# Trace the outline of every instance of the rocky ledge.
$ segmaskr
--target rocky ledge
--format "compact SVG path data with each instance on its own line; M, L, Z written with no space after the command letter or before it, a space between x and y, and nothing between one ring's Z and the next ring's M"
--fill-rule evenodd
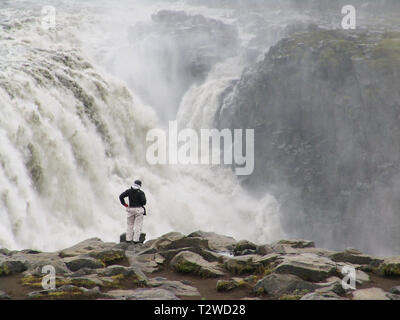
M49 253L32 250L12 251L0 248L0 299L118 299L141 300L214 299L270 299L333 300L343 299L362 300L370 299L396 300L400 299L400 257L376 257L364 254L354 249L337 252L315 247L314 242L305 240L281 240L271 244L258 245L246 240L237 241L231 237L209 232L198 231L187 235L173 232L141 244L107 243L97 238L88 239L72 247L56 252ZM43 267L49 265L53 266L56 273L55 289L43 289L42 282L47 273L42 273ZM346 266L355 272L355 289L342 286L344 277L342 270Z

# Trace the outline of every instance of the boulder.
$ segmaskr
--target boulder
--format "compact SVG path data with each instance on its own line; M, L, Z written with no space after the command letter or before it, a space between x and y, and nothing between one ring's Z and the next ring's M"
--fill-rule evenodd
M163 266L166 259L161 255L157 253L153 253L155 254L149 254L129 255L128 257L129 265L132 266L136 267L144 271L144 272L151 273L161 270Z
M243 287L243 286L252 287L256 282L258 278L254 275L253 275L243 278L235 277L225 280L218 280L216 286L217 291L222 292L230 291L236 288Z
M289 256L285 256L283 260L275 269L276 273L291 274L296 275L303 279L307 281L311 281L318 282L323 280L332 275L337 274L336 265L334 262L327 258L315 255L315 254L304 253L297 255Z
M10 256L12 255L12 251L11 251L6 248L1 248L0 251L0 255Z
M96 287L89 289L83 287L79 287L79 288L82 292L83 295L89 297L98 296L102 296L102 292L101 292L99 287L96 286Z
M245 255L241 256L229 257L224 257L224 265L225 269L232 273L237 275L249 273L258 273L264 271L264 266L260 259L260 257L256 255Z
M27 270L29 265L27 261L25 260L16 259L12 257L4 256L0 256L0 276L6 276L18 273L21 273Z
M308 247L306 248L300 248L296 249L298 253L309 253L324 257L329 258L336 252L334 251L322 248L318 248Z
M343 298L332 292L320 293L322 292L315 292L307 294L300 298L300 300L349 300L344 298Z
M255 244L249 241L245 240L242 240L238 242L234 248L233 251L234 256L246 255L247 254L252 254L256 253L257 247Z
M188 284L181 281L171 281L165 278L159 277L150 280L147 284L148 286L153 287L164 289L170 291L177 296L186 296L191 297L200 296L198 289Z
M400 286L394 286L396 287L392 287L390 290L391 293L393 294L400 295Z
M116 264L116 263L120 262L126 258L125 251L121 249L106 249L104 250L99 250L92 252L88 253L88 256L94 258L103 262L103 264L108 265Z
M182 238L170 241L163 241L158 243L156 242L157 249L160 251L165 251L191 247L209 249L208 240L198 237L184 237Z
M21 255L21 258L27 259L28 265L27 263L28 268L26 273L37 276L43 276L42 270L44 266L50 265L54 267L57 274L64 274L70 272L65 263L56 253L39 253L32 255ZM20 256L20 254L16 254L16 256Z
M7 300L11 299L9 295L5 292L0 290L0 300Z
M331 277L325 280L328 282L320 283L316 283L317 287L315 291L317 293L325 295L328 294L332 293L338 295L343 295L347 292L346 291L343 287L341 278L336 277Z
M272 244L272 248L275 249L276 247L283 246L287 246L293 248L315 248L315 243L312 241L307 240L303 240L299 239L300 240L280 240Z
M83 241L69 248L62 250L58 253L61 258L72 257L84 255L89 253L93 254L96 252L103 252L101 251L112 249L115 245L115 243L106 243L101 240L102 239L96 238L92 238Z
M218 280L216 286L216 290L219 292L225 292L230 291L238 287L238 282L231 279L227 280Z
M210 262L222 262L224 255L225 254L215 252L207 249L203 247L191 246L193 247L184 247L176 249L171 249L163 251L159 251L159 255L161 255L165 260L165 262L169 262L174 256L183 251L190 251L194 253L198 254L204 258L206 260ZM141 253L142 256L146 253ZM144 252L148 252L147 250Z
M352 293L353 297L353 300L390 300L386 292L380 288L369 288L367 289L363 289L357 290Z
M330 259L336 262L342 262L361 265L371 265L375 266L379 265L382 261L382 259L381 259L361 253L361 252L355 249L347 249L343 252L338 252L331 255L330 254Z
M171 260L170 265L176 272L183 273L188 273L197 275L205 278L212 277L216 277L223 276L224 272L220 270L220 269L216 263L212 263L205 260L199 255L195 253L188 251L183 251L178 254Z
M398 257L392 257L384 258L383 262L380 264L377 270L379 275L386 276L400 276L400 256L396 256Z
M361 270L356 270L356 283L360 285L361 285L365 283L371 282L370 276L366 273Z
M209 249L218 252L228 252L232 251L236 244L236 240L232 237L216 234L218 233L211 232L197 231L188 235L188 237L194 237L206 239L208 241L208 245Z
M102 276L107 276L109 277L121 275L121 276L126 277L132 278L140 281L145 282L147 281L147 276L143 273L141 269L134 267L128 267L116 265L113 265L99 271L98 274Z
M256 248L255 252L256 254L264 256L270 254L274 253L274 251L271 245L265 244L263 245L258 245Z
M141 289L129 290L113 290L106 293L105 296L113 299L124 300L179 300L174 293L168 290L160 288L144 288L146 289L139 288Z
M278 261L283 259L283 256L279 254L273 253L272 253L259 257L255 258L254 261L257 264L261 264L264 266L269 266Z
M74 272L79 270L83 268L93 269L97 269L105 267L105 266L102 262L97 259L96 259L89 257L81 256L77 256L79 257L75 257L65 258L64 261L66 265L69 270Z
M400 299L400 295L392 294L393 293L388 293L387 296L390 300L395 300L399 301Z
M301 292L304 294L306 293L313 292L318 286L313 283L305 281L299 277L295 275L287 274L270 274L257 282L253 288L253 292L257 294L260 293L265 293L269 295L277 297L286 294L291 294Z

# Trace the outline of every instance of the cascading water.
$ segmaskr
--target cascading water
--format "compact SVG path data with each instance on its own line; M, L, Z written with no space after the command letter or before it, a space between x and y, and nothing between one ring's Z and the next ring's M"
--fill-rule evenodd
M202 13L225 22L231 10L208 10L204 7L193 7L177 2L140 5L136 2L121 2L111 5L109 1L48 1L42 5L54 5L57 11L57 30L43 30L41 26L41 1L17 1L0 5L0 246L17 249L29 247L44 250L55 250L93 236L99 237L106 241L116 241L125 226L125 213L118 202L118 195L137 178L142 178L148 199L148 216L145 222L145 230L150 238L169 231L189 232L202 229L256 241L270 241L282 236L279 224L279 205L270 194L257 202L243 190L230 168L192 166L148 165L145 158L146 148L146 133L152 128L165 127L165 122L160 122L160 104L155 107L150 103L161 101L158 96L170 98L165 108L172 108L166 113L169 120L178 117L180 125L194 127L210 127L217 108L218 96L240 72L246 63L240 52L231 56L219 56L202 79L195 79L185 88L181 87L169 93L165 89L165 83L154 78L154 87L150 87L152 77L168 77L159 61L150 60L137 61L138 55L130 55L128 37L140 29L128 29L139 21L150 22L150 16L162 8L185 10L191 14ZM140 89L136 92L141 72L148 72L148 76ZM183 99L176 116L177 106L172 103L180 100L179 93ZM166 49L153 43L151 50ZM138 38L134 38L132 43L136 46Z

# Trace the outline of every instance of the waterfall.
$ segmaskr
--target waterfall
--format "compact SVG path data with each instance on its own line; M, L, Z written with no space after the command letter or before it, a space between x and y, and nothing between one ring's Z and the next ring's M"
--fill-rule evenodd
M151 14L164 7L212 15L216 19L229 20L229 12L186 6L178 2L139 5L140 1L112 5L110 1L44 1L43 5L54 5L57 10L57 30L43 30L41 26L41 1L20 1L0 8L0 247L19 249L28 247L43 250L56 250L90 237L99 237L106 241L116 241L125 228L125 213L117 197L137 178L141 178L148 200L148 213L144 227L149 239L169 231L190 232L201 229L259 242L271 241L283 235L279 225L279 205L273 197L267 194L258 202L241 187L237 178L230 169L225 167L169 165L150 166L146 161L146 133L153 128L165 128L159 109L151 104L152 100L136 90L137 81L130 81L139 74L154 67L149 59L139 68L141 61L129 56L127 37L133 24L139 21L149 21ZM230 56L215 62L205 79L195 81L182 92L182 102L176 106L175 113L168 112L169 117L177 118L182 126L192 127L194 122L209 127L218 107L218 97L234 78L240 74L242 66L229 68L239 58ZM157 96L160 87L148 88L148 93ZM164 77L159 68L151 72L160 77Z

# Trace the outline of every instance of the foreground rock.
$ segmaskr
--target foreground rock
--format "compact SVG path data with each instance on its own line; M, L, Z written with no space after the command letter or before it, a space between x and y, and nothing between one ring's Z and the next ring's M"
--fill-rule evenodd
M377 269L379 274L385 276L400 276L400 257L389 257L384 259Z
M353 297L353 300L390 300L387 293L383 290L379 288L368 288L370 289L365 289L357 290L352 293Z
M343 252L338 252L331 255L330 258L334 261L338 262L342 262L361 265L370 265L371 267L379 265L382 261L382 259L381 259L364 254L361 252L355 249L349 248L351 249L347 249Z
M107 293L106 297L113 299L124 300L179 300L174 294L174 293L168 290L159 288L152 288L148 289L124 290L112 290Z
M0 300L7 300L11 299L9 295L2 291L0 291Z
M178 254L171 260L170 265L174 270L180 273L188 273L197 275L204 278L224 276L226 274L214 263L209 262L204 259L199 255L189 251L183 251Z
M337 274L336 264L331 260L327 258L318 256L314 254L304 253L296 255L285 256L283 262L278 265L274 270L278 273L291 274L296 275L303 279L303 280L315 282L321 281L332 275Z
M306 240L281 240L271 244L258 244L245 240L237 241L230 237L202 231L197 231L187 235L176 232L171 232L141 244L106 243L97 238L85 240L70 248L57 252L49 253L33 250L11 251L3 248L0 252L1 277L12 277L19 274L16 286L20 285L33 290L25 298L30 299L111 299L132 300L139 299L154 300L163 299L172 300L187 298L196 299L207 298L210 293L212 298L228 298L232 296L251 299L311 300L372 299L399 300L400 296L396 278L399 269L400 257L378 258L364 254L354 249L347 249L342 252L335 252L321 248L316 248L314 242ZM343 287L341 270L345 267L355 269L356 287L371 283L372 274L375 288L352 290ZM43 275L42 267L48 265L54 266L56 273L56 288L52 290L44 290L42 286ZM390 293L378 286L381 279L387 287L388 281L393 283ZM4 292L0 292L0 299L15 298L3 288ZM206 282L208 289L203 288Z
M265 293L272 296L279 297L285 294L289 294L308 293L314 291L318 286L312 283L303 280L299 277L295 275L287 274L272 274L257 282L253 289L254 293Z
M0 256L0 276L5 276L23 272L28 269L28 263L26 260L14 259L12 257L4 256Z

